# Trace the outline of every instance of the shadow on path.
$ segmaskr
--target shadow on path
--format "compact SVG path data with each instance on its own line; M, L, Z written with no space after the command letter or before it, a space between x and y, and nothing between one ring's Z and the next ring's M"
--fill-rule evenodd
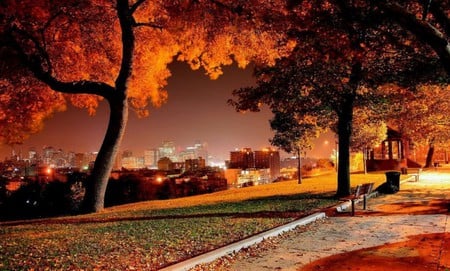
M423 271L436 270L441 271L450 270L450 233L437 233L435 234L425 234L412 236L406 241L368 248L330 256L313 262L299 269L299 271L316 271L321 270L346 271L351 270L382 271L386 270L395 271Z

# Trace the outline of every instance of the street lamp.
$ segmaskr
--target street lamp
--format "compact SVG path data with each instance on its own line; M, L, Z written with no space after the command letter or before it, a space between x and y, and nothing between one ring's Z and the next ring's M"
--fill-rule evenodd
M335 169L337 173L338 171L338 161L339 153L338 149L339 145L338 141L336 139L335 144Z

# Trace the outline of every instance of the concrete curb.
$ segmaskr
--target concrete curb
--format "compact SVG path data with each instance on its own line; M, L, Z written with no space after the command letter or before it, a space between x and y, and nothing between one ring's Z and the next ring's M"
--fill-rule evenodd
M181 271L188 270L200 264L204 264L215 260L219 258L240 250L251 246L256 244L262 241L267 238L277 236L284 232L289 231L299 226L303 226L313 222L319 219L323 219L327 215L323 212L319 212L278 227L273 229L256 235L240 241L228 245L184 261L178 263L161 269L159 270L166 271Z

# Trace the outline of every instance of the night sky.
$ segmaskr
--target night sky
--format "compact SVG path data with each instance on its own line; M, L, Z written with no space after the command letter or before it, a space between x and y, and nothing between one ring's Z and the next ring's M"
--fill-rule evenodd
M224 74L216 80L210 80L201 70L193 71L184 63L175 63L170 66L172 75L166 88L169 94L168 102L159 108L151 108L149 118L138 118L135 113L131 111L121 150L132 150L135 156L142 156L145 149L158 147L165 140L174 141L178 149L183 149L188 146L192 146L197 141L207 144L209 153L216 160L222 161L229 158L229 152L237 148L250 147L254 149L260 149L270 145L269 140L273 134L268 123L272 113L266 108L259 112L238 113L227 103L233 89L253 85L254 81L251 68L239 69L234 66L224 68ZM98 151L105 132L108 119L108 108L104 101L95 116L91 117L83 110L69 107L68 111L56 114L45 123L44 131L32 136L21 146L15 146L16 151L28 152L29 147L35 147L39 152L45 144L66 151L85 152ZM316 147L319 156L329 156L331 146L321 146L319 142ZM0 146L1 161L12 152L10 146ZM324 138L318 141L323 142Z

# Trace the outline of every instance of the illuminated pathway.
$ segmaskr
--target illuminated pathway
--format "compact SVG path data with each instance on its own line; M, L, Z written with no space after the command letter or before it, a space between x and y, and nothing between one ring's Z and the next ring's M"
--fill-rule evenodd
M206 266L200 267L194 270L355 270L406 270L410 271L419 270L450 270L450 223L448 219L448 212L450 196L450 171L441 170L439 171L430 170L422 173L419 183L411 182L403 183L399 193L392 195L385 195L369 200L367 211L361 211L361 206L357 206L357 213L355 217L343 214L293 230L262 245L239 253Z

